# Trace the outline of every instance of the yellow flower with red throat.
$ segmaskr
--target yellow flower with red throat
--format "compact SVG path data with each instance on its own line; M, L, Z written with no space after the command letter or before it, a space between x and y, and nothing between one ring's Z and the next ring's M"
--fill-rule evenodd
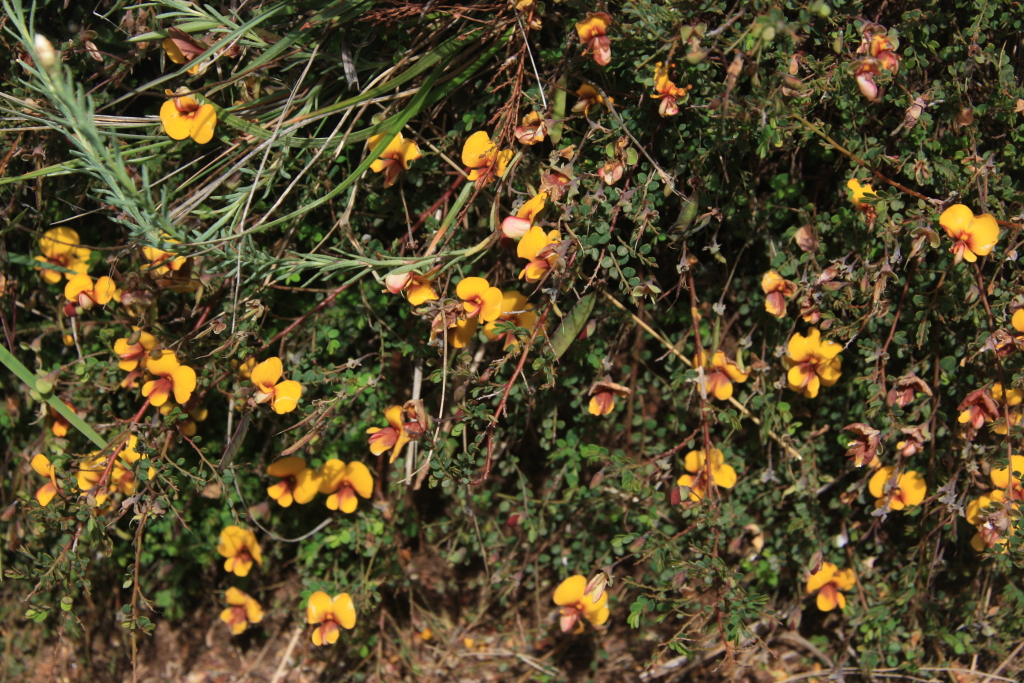
M88 261L91 254L91 250L79 246L80 240L78 233L73 229L63 226L47 230L39 240L39 248L43 255L36 256L35 260L40 262L41 273L44 280L50 284L57 284L64 276L69 280L78 274L86 274L88 270ZM52 265L64 268L72 272L63 272L47 269L45 265Z
M475 277L462 278L456 288L456 294L463 302L464 314L466 319L478 318L478 321L489 322L496 320L500 317L503 295L501 290L491 286L485 278Z
M869 480L869 491L871 495L878 499L875 503L875 508L881 508L885 506L887 500L889 509L898 511L921 504L926 496L927 488L925 480L918 472L911 470L900 473L898 477L894 477L896 469L890 465L879 469Z
M71 278L65 287L64 295L67 301L84 309L88 310L97 305L103 306L112 301L120 301L121 292L110 277L102 276L94 283L90 276L84 273L79 273Z
M50 480L35 492L35 498L41 506L46 507L58 493L55 469L47 457L42 454L36 454L31 461L31 468L39 475Z
M166 132L173 140L183 140L190 137L199 144L205 144L211 141L214 135L217 118L216 109L210 104L200 105L192 96L180 96L167 100L162 106L160 112L160 118Z
M527 260L529 264L519 273L519 278L531 283L539 281L551 270L560 264L562 260L557 248L562 240L559 230L553 230L545 233L544 228L534 225L520 241L517 247L517 253L519 257Z
M574 105L571 110L573 112L583 112L585 116L589 116L590 109L597 104L603 104L607 110L609 104L614 104L614 99L610 97L606 100L598 92L594 87L587 84L582 84L576 92L579 99Z
M547 192L540 192L521 206L514 216L510 216L504 219L501 225L502 234L509 239L521 239L534 226L539 215L544 210L548 197Z
M327 507L332 510L340 510L345 513L352 513L357 509L358 503L357 495L368 500L372 496L374 483L373 478L368 468L362 462L354 461L347 464L337 459L328 459L320 469L319 492L329 495L326 502Z
M54 436L61 437L66 436L70 428L70 422L62 415L53 408L53 406L47 405L47 414L51 432ZM73 412L77 411L69 402L64 401L65 405Z
M418 307L428 301L438 300L439 296L433 286L433 280L427 276L417 274L410 271L404 273L390 274L385 277L385 284L388 291L395 295L404 291L410 304Z
M500 335L495 331L498 322L508 322L532 332L539 316L534 312L532 304L528 303L526 296L517 291L505 291L503 295L501 306L501 315L495 320L487 323L484 327L484 334L489 340L504 339L503 349L518 345L518 341L514 332L510 332Z
M610 15L604 12L588 13L584 21L576 23L576 29L581 42L586 46L587 52L591 54L598 65L605 66L609 64L611 59L610 39L606 33L613 20Z
M1011 409L1020 405L1024 399L1024 391L1017 388L1004 389L1003 384L996 382L991 389L992 398L999 404L999 415L994 422L992 429L996 434L1006 435L1008 431L1005 416L1009 415L1010 426L1016 426L1021 420L1021 411Z
M839 356L843 346L834 342L821 340L819 329L812 328L806 337L795 332L788 344L786 361L790 368L787 375L787 383L789 388L809 398L815 398L821 386L833 386L841 375L841 360Z
M164 275L170 271L179 271L188 261L187 257L180 256L175 253L157 247L143 246L142 251L145 258L150 262L150 266L147 272L152 276L160 276ZM171 244L181 244L177 240L164 236L162 241Z
M588 407L588 412L592 415L597 416L601 416L609 414L614 410L616 397L626 397L631 394L631 390L627 387L606 380L599 382L595 382L590 391L591 398Z
M395 405L386 409L384 414L389 426L384 428L374 427L368 429L366 433L371 435L368 441L371 452L374 456L379 456L390 449L392 451L389 462L394 462L401 450L411 439L412 435L406 430L404 422L404 408L400 405Z
M708 391L718 400L727 400L733 395L733 382L741 383L747 380L750 372L745 372L733 361L727 358L723 351L716 351L708 362L707 352L703 352L694 358L694 367L704 367L705 382Z
M413 161L421 158L422 154L414 141L405 139L400 131L392 139L377 158L371 164L370 169L376 173L384 172L384 187L390 187L396 182L401 171L409 169L409 164ZM370 137L366 144L368 150L373 153L386 134L381 133Z
M264 612L259 602L246 593L234 587L230 587L226 592L225 597L228 607L221 612L220 619L230 627L232 635L238 635L246 631L250 624L256 624L262 621Z
M595 626L600 626L606 623L610 614L607 604L608 600L607 592L601 591L599 597L595 600L594 592L587 593L588 582L586 577L582 575L574 575L562 581L555 591L553 597L553 602L561 608L559 622L562 633L581 633L584 629L584 620Z
M831 611L838 607L841 611L846 605L846 599L842 592L852 589L856 584L856 578L852 569L839 570L835 563L823 562L819 571L809 576L806 587L806 593L811 594L817 592L816 602L818 609L824 612Z
M847 183L847 187L850 191L849 199L856 209L863 211L874 208L869 204L864 203L863 200L866 196L876 197L877 196L870 184L866 184L862 185L857 179L851 178Z
M309 598L307 609L307 623L317 625L312 634L312 641L315 645L320 646L337 642L340 634L340 627L349 630L354 629L356 622L356 613L351 596L347 593L342 593L332 598L326 593L322 591L315 591Z
M738 479L737 473L733 467L724 463L724 455L718 448L712 448L709 464L704 450L696 451L691 451L685 456L684 467L690 474L681 475L677 481L678 486L690 488L689 499L694 502L700 501L710 488L709 484L722 488L731 489L736 483Z
M225 558L224 567L225 571L240 577L244 577L248 575L254 563L262 567L263 562L261 550L252 531L230 524L221 531L217 548L218 554Z
M128 338L118 338L114 344L114 353L119 357L118 366L123 371L132 372L141 366L144 368L149 354L157 345L157 340L153 335L134 327L132 335Z
M660 99L659 114L663 117L677 115L679 111L678 106L679 101L685 101L692 86L679 87L669 79L668 67L659 62L655 65L655 94L650 96L654 99Z
M1013 526L1011 517L1007 510L1005 491L997 489L987 494L983 494L977 499L971 501L967 506L965 515L968 523L976 527L977 531L970 541L972 548L979 553L987 549L993 549L1000 548L1000 552L1005 552L1008 538L1012 533ZM1017 502L1012 502L1010 508L1015 511L1020 507Z
M447 343L456 349L464 348L474 337L478 329L479 323L478 318L455 318L442 312L437 315L432 323L431 334L435 344Z
M92 491L98 484L105 470L108 461L106 457L94 452L82 460L76 473L76 480L80 491L85 492ZM93 494L97 506L102 506L110 495L115 492L111 490L108 479L108 485L106 489Z
M1021 479L1024 474L1024 455L1013 454L1007 467L993 468L989 476L996 489L969 503L966 510L967 521L977 527L977 532L970 542L977 552L1002 546L1004 553L1006 542L1014 527L1009 513L1017 511L1024 500L1024 484Z
M145 383L142 388L142 395L149 398L152 405L158 408L166 403L172 391L177 404L183 405L188 402L197 385L197 379L195 371L189 366L181 365L173 352L164 351L158 359L149 358L147 362L147 371L156 377Z
M1024 456L1015 454L1011 456L1009 466L991 469L990 478L994 486L1004 491L1005 497L1010 499L1015 504L1024 501L1024 483L1021 482L1024 475Z
M271 406L275 413L284 414L295 410L303 389L299 382L291 380L279 382L283 372L282 361L277 357L272 357L254 367L249 378L256 390L253 400L259 404L270 402Z
M538 112L533 111L524 116L522 120L522 124L515 129L514 134L519 143L529 146L544 141L546 134L546 122Z
M776 270L770 270L762 276L761 287L766 296L765 308L768 313L778 318L785 318L787 300L796 293L796 284L785 279Z
M305 504L313 500L320 487L321 481L320 475L316 470L306 466L306 461L300 457L291 456L274 461L266 470L268 476L280 478L279 482L267 488L267 494L282 507L290 507L292 503Z
M482 187L490 183L494 178L503 176L513 155L512 149L501 151L491 140L488 134L483 131L478 131L470 136L466 141L462 150L462 163L471 169L468 175L469 181L475 181L478 187Z
M954 263L958 264L963 260L973 263L980 256L987 256L997 243L1000 231L996 219L990 214L975 215L969 208L961 204L956 204L946 209L940 216L939 221L945 232L955 241L950 250L954 255Z
M169 37L162 41L161 45L171 62L180 65L193 61L208 49L208 45L198 41L180 29L172 26L168 31ZM190 75L195 75L205 72L212 60L197 62L187 70Z

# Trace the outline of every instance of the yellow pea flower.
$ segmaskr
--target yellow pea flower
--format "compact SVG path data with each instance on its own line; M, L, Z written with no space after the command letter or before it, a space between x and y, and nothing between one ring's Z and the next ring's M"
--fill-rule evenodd
M317 625L312 634L312 641L315 645L320 646L337 642L340 634L340 628L353 629L356 623L356 613L351 596L347 593L342 593L332 598L326 593L322 591L316 591L310 596L307 608L307 623Z
M504 291L502 297L501 312L497 319L485 324L483 332L488 339L493 341L499 338L496 328L498 322L509 322L519 327L532 331L537 323L538 317L532 304L528 303L526 296L519 292L513 291ZM510 332L500 336L504 339L503 349L518 345L518 341L514 333Z
M906 471L899 475L893 488L886 490L896 469L890 465L879 469L869 480L869 491L871 495L878 499L875 503L875 508L882 508L885 504L885 500L890 494L889 505L890 510L898 511L921 504L926 496L927 488L925 480L918 472L911 470Z
M254 367L250 379L256 390L254 401L259 404L270 402L275 413L284 414L295 410L303 389L299 382L291 380L278 382L283 373L283 366L279 357L272 357Z
M102 276L94 284L90 276L84 273L78 273L72 277L66 285L64 293L67 301L77 305L86 310L90 309L96 305L104 306L111 301L120 301L121 292L110 277Z
M174 353L165 350L159 359L148 358L146 370L157 378L146 382L142 388L142 395L149 398L152 405L158 408L168 401L169 395L173 392L175 400L180 405L186 404L197 386L197 378L194 369L180 364Z
M292 503L306 504L314 498L320 487L322 479L319 472L306 466L306 461L300 457L290 456L276 461L269 466L266 471L268 476L280 478L279 482L267 488L268 495L282 507L290 507Z
M77 274L88 274L88 261L92 250L79 246L80 240L78 233L73 229L63 226L47 230L39 240L39 248L43 255L36 256L35 260L40 262L39 267L44 280L50 284L56 284L65 276L69 281ZM73 272L65 273L44 268L48 264L62 267Z
M785 317L787 300L796 293L796 284L785 279L776 270L770 270L762 276L761 287L766 296L765 308L768 313L779 318Z
M594 382L590 390L591 399L588 405L588 412L592 415L600 417L609 414L614 410L616 397L626 397L631 394L631 390L627 387L608 381Z
M501 225L502 234L506 237L512 239L522 239L535 224L538 216L544 209L549 195L545 192L541 192L519 207L515 216L510 216L504 219Z
M605 66L609 64L611 59L610 39L607 35L607 30L613 21L611 16L604 12L588 13L584 21L577 22L575 26L581 43L585 44L587 51L598 65Z
M691 451L684 457L684 467L690 474L681 475L677 481L677 486L684 486L690 489L689 499L695 502L700 501L709 489L708 472L705 466L706 458L704 449L699 451ZM712 448L710 466L710 485L731 489L736 483L738 479L737 473L733 467L724 463L724 455L718 448Z
M160 118L166 132L173 140L183 140L190 137L199 144L206 144L213 138L217 119L216 109L210 104L200 105L192 96L182 96L167 100L162 106L160 112Z
M369 470L362 462L356 461L347 464L337 459L329 459L323 465L320 471L319 492L329 495L326 502L327 507L332 510L340 510L345 513L352 513L357 509L358 501L356 494L363 498L368 499L373 495L373 478Z
M685 101L692 86L679 87L669 79L668 67L659 62L655 66L655 94L651 95L652 99L660 99L659 114L663 117L677 115L679 111L678 106L678 101Z
M496 320L501 314L501 306L503 299L503 295L500 289L491 286L485 278L475 277L462 278L456 288L457 296L462 300L466 319L477 318L481 321L488 322Z
M226 601L229 606L221 612L220 619L230 627L232 635L238 635L246 631L250 624L260 623L264 617L264 612L259 602L246 593L234 587L229 587L225 594Z
M160 276L164 275L170 271L179 271L188 261L187 257L180 256L174 253L155 247L143 246L142 251L144 256L150 263L150 269L147 271L153 276ZM172 244L181 244L177 240L164 236L162 241Z
M858 210L864 211L873 207L862 200L868 195L877 196L870 184L866 184L862 185L857 179L851 178L847 183L847 187L850 191L850 200Z
M403 406L395 405L386 409L384 414L389 426L384 428L374 427L368 429L366 433L371 435L368 441L371 452L374 456L379 456L390 449L391 455L389 462L393 462L407 443L411 440L411 436L405 427L403 420Z
M371 163L370 169L375 172L384 172L384 187L390 187L395 183L401 171L409 169L410 162L421 158L422 154L414 141L405 139L399 131L376 160ZM379 134L370 137L367 141L366 145L369 151L373 152L386 134Z
M553 602L561 608L559 622L562 633L581 633L584 629L583 619L595 626L600 626L606 623L610 614L607 604L608 600L607 592L602 591L599 597L594 601L593 595L586 592L588 583L587 578L582 575L574 575L562 581L556 589L553 596Z
M513 155L512 150L500 151L485 131L478 131L470 136L464 144L461 155L463 164L471 169L468 175L469 181L475 181L478 187L482 187L490 183L494 178L503 176Z
M262 567L263 562L261 550L252 531L231 524L221 531L216 551L225 559L224 568L227 572L243 577L248 575L254 563Z
M385 277L385 284L388 291L394 295L404 291L410 304L414 306L422 305L427 301L438 300L439 296L433 286L431 278L411 272L391 274Z
M521 125L515 128L514 134L518 142L524 145L530 146L542 141L545 139L547 130L545 121L538 112L532 111L523 117Z
M133 343L129 343L131 338L118 338L114 344L114 352L119 358L118 366L121 370L129 372L136 370L140 365L144 368L149 354L157 345L157 339L152 335L133 327L133 331L139 332L137 340Z
M31 468L39 475L50 480L35 492L35 498L41 506L46 507L58 493L56 478L55 469L47 457L42 454L36 454L31 461Z
M610 104L614 104L614 98L609 96L606 101L598 92L594 87L587 84L582 84L575 93L580 98L574 105L571 110L573 112L583 112L585 116L589 116L589 112L592 107L598 104L603 104L607 110Z
M956 204L946 209L940 216L939 221L944 230L955 241L949 251L954 254L954 261L957 265L963 260L973 263L980 256L988 255L997 243L1000 231L996 219L988 213L977 216L965 205Z
M841 611L846 605L846 599L841 591L848 591L856 585L856 578L852 569L839 570L835 564L824 561L819 571L809 576L806 587L806 593L811 594L817 592L816 602L818 609L825 612L834 610L837 606Z
M709 362L706 351L693 359L694 367L701 366L705 368L705 381L708 392L712 394L717 400L727 400L733 395L733 382L741 383L747 380L750 372L743 372L735 362L727 358L723 351L715 351Z
M841 345L831 341L821 341L819 329L812 328L806 337L795 332L788 344L786 361L790 368L787 375L788 388L802 394L808 398L815 398L821 386L833 386L841 375L841 360L838 354L843 350Z
M534 225L520 241L517 247L517 255L528 261L527 266L519 273L519 278L531 283L539 281L549 271L559 265L562 260L556 248L562 241L559 230L555 230L545 233L542 227Z

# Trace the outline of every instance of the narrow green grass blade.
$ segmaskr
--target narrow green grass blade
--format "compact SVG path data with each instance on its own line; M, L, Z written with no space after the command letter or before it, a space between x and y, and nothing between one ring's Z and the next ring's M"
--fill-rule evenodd
M52 394L45 397L46 402L96 445L102 449L107 447L107 442L62 401ZM4 347L0 345L0 362L5 366L32 390L40 393L37 387L37 377Z

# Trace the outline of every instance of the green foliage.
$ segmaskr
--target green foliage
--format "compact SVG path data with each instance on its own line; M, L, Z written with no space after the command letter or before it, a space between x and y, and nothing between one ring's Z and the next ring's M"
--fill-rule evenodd
M997 4L953 1L938 8L855 2L632 2L600 7L577 1L461 7L363 2L99 3L93 15L73 3L5 1L2 98L0 344L0 433L9 447L0 475L4 525L0 614L5 652L29 653L58 637L90 640L98 630L124 631L131 662L111 661L112 678L135 666L158 625L217 619L230 586L257 598L267 612L258 637L302 625L313 593L351 594L358 620L337 653L307 652L359 680L383 680L441 670L469 636L482 645L473 664L524 680L606 680L630 669L605 651L621 637L636 665L653 668L676 656L732 666L757 649L766 675L799 674L819 663L866 677L882 666L910 675L939 667L1019 674L1011 654L1024 627L1024 594L1013 580L1024 562L1019 414L1023 371L1024 284L1018 264L1024 101L1017 50L1021 19ZM367 465L375 485L353 514L327 509L324 496L285 508L269 497L269 467L282 456L301 456L312 469L334 459ZM608 575L610 621L579 636L561 633L552 594L564 578ZM119 345L142 344L139 329L196 373L196 387L181 405L141 395L160 352L145 348L132 375ZM165 89L182 89L217 113L211 142L172 141L158 117ZM45 241L56 226L78 231L91 278L111 277L121 300L89 307L96 290L64 295L76 261ZM457 285L471 276L529 301L477 330ZM245 577L225 572L217 538L229 524L255 531L264 559ZM552 243L527 257L502 225L540 191L548 194L538 224ZM1000 234L993 248L964 239L978 260L960 258L948 207L992 215ZM507 170L470 182L462 145L480 130L508 153ZM303 389L297 409L286 412L248 373L272 356ZM853 571L843 609L820 611L807 577L823 566ZM609 65L575 26L598 10L611 14ZM37 452L53 466L54 500L43 507L35 491L52 480L38 470ZM162 45L184 32L195 40L181 65ZM522 144L529 113L539 114L548 138ZM792 670L767 655L802 641L802 647ZM905 473L920 472L927 490L904 508L912 487ZM429 279L437 295L413 305L405 298ZM398 160L393 143L415 143L422 157ZM374 455L391 430L412 442ZM8 657L6 677L25 676L24 658ZM798 353L815 328L827 342ZM826 354L841 358L841 375L829 377Z

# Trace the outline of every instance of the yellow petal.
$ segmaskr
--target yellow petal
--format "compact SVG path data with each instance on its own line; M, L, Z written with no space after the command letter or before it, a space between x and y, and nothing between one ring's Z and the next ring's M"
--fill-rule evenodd
M164 351L160 357L156 359L150 358L147 362L147 370L158 377L170 376L180 365L174 353L169 351Z
M331 617L332 600L328 594L322 591L317 591L310 595L307 607L307 623L312 624L317 624L322 622Z
M302 457L291 456L277 460L267 467L266 473L270 476L275 477L287 477L296 475L304 469L306 469L306 462Z
M250 380L254 386L265 393L271 393L283 373L283 367L281 359L277 357L272 357L255 366L252 371L250 376Z
M197 380L195 371L190 366L180 366L172 371L171 376L175 398L178 403L182 405L186 404L197 386Z
M342 593L334 598L331 609L337 622L344 628L350 630L356 625L356 614L351 596L347 593Z
M918 505L926 498L927 486L924 478L916 471L910 470L901 475L898 483L905 506L910 507Z
M488 134L483 131L478 131L470 136L464 144L461 157L464 165L471 168L478 168L490 165L489 157L496 152L496 147L491 141Z
M557 587L553 596L553 600L556 605L563 606L574 605L582 601L587 583L587 578L582 575L575 575L566 579Z
M287 380L276 385L274 389L274 397L271 406L275 413L280 414L284 414L293 411L297 407L297 403L302 393L302 386L299 382L291 380Z
M809 576L807 582L806 591L808 594L813 593L825 585L831 582L837 570L837 566L829 562L823 562L818 572Z
M999 226L995 218L989 214L984 214L975 218L969 228L970 235L966 241L969 250L979 256L985 256L991 252L998 240L1000 231Z
M956 204L946 209L940 216L939 220L940 224L944 229L948 235L954 239L959 239L966 232L974 218L974 214L967 206L960 204Z
M65 287L64 293L67 300L73 302L77 302L80 294L85 293L91 293L93 289L93 283L90 277L86 274L77 274L69 280Z
M882 498L884 495L884 488L887 482L891 479L894 469L892 466L886 466L876 471L869 481L869 491L874 498Z
M526 259L531 261L537 257L541 250L549 244L547 233L539 226L533 226L523 237L518 244L517 249L517 255L521 258Z
M80 244L80 238L77 232L70 228L62 226L45 231L39 241L39 247L45 256L52 259L61 256L74 253L76 245ZM87 259L89 251L85 250Z
M374 483L372 475L366 465L358 461L353 461L347 465L346 479L359 496L368 499L372 496Z
M183 140L189 137L191 131L192 123L191 119L178 110L173 99L165 101L160 110L160 118L166 132L173 140Z
M480 297L491 288L489 283L485 278L477 277L466 277L459 281L456 289L456 293L459 298L465 301L473 300Z
M725 464L713 470L713 479L716 485L723 488L730 489L736 484L738 477L734 468L729 465Z
M190 129L189 134L196 143L203 144L210 142L214 135L217 118L216 109L210 104L203 104L193 115L190 124Z
M32 459L30 464L32 469L38 474L48 478L54 476L54 468L46 456L42 454L36 454Z

